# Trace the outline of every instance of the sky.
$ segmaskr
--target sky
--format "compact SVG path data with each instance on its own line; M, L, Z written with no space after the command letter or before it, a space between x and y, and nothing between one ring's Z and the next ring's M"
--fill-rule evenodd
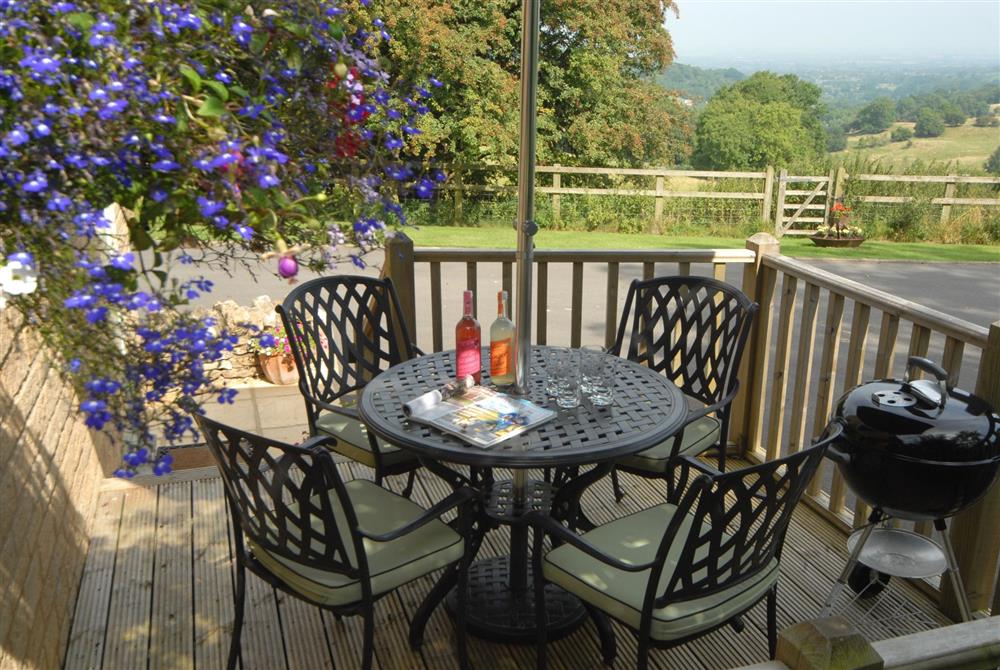
M675 0L680 18L668 12L666 24L674 42L677 62L692 64L737 64L740 59L820 59L841 58L845 60L890 59L924 62L938 60L996 63L1000 72L1000 0Z

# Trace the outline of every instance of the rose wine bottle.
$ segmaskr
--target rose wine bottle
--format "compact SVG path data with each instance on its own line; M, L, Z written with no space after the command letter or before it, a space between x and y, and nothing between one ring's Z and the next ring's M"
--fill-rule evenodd
M481 326L473 316L473 294L470 289L463 292L463 316L456 325L456 375L459 380L467 375L472 376L476 384L480 384L482 367L481 354Z
M507 316L507 291L499 291L498 296L498 316L491 326L490 331L490 374L493 383L498 386L507 386L513 384L514 378L513 346L514 340L514 324Z

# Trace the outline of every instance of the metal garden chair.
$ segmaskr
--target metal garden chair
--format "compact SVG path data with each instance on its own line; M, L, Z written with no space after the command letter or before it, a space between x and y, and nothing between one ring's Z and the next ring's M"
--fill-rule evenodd
M403 495L408 497L412 489L415 468L420 467L417 458L400 448L379 442L360 421L355 406L359 391L379 372L421 353L411 342L395 291L390 280L355 276L330 276L308 281L293 289L278 308L299 374L299 387L305 401L310 435L331 435L337 438L335 451L374 469L376 484L388 475L409 474Z
M363 668L373 665L374 602L398 587L442 568L454 571L460 586L456 620L458 653L464 668L467 658L464 621L464 582L469 559L470 513L466 504L474 495L470 488L459 489L428 510L367 480L342 481L329 450L335 438L318 436L296 446L273 441L196 415L197 423L221 472L234 530L236 566L235 619L227 667L232 670L240 653L247 569L277 589L338 615L361 615L364 619ZM454 528L440 520L442 514L458 507Z
M740 616L766 597L769 656L774 657L776 644L776 603L780 556L791 514L815 472L829 443L840 436L841 427L836 423L815 446L783 458L728 473L720 473L696 459L682 456L678 462L680 495L677 504L663 504L605 524L580 536L541 512L531 511L525 518L535 529L533 561L536 612L544 612L544 582L554 583L636 631L639 640L637 668L646 669L650 647L672 647L730 623L738 631L744 627ZM545 668L546 623L543 619L539 628L538 667ZM614 640L603 648L604 662L610 665L615 655ZM549 535L555 548L542 556L543 536Z
M624 497L618 481L617 468L645 477L669 479L673 465L680 456L695 456L713 447L718 448L718 469L724 472L731 403L738 389L737 375L742 355L758 305L736 288L715 279L684 276L666 276L642 281L636 280L630 286L611 353L622 356L663 373L691 399L701 405L691 415L682 433L670 440L618 462L612 478L616 501Z

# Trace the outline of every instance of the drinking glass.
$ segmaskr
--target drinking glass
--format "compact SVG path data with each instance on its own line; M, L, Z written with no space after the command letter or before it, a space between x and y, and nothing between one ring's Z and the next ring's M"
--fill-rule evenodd
M550 375L550 379L554 385L556 404L562 408L573 408L579 406L581 397L580 390L580 351L571 349L566 349L559 352L554 369Z
M559 379L557 373L557 369L561 364L561 360L567 350L565 347L547 347L545 354L545 361L544 368L546 393L550 396L555 397L558 393L558 389Z
M580 384L581 392L586 395L590 395L595 384L600 383L600 378L603 373L604 360L606 356L606 349L599 345L585 345L581 350L581 379Z
M598 374L590 384L588 396L591 404L597 407L605 407L613 405L615 380L618 373L617 367L618 359L614 356L602 355L597 365Z

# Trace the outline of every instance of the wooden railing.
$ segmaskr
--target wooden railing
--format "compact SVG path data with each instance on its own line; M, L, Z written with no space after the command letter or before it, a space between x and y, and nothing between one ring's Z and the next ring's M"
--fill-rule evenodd
M736 284L762 306L740 373L742 388L734 404L730 438L752 460L768 460L804 447L827 425L835 399L852 386L872 378L902 377L907 355L935 358L951 373L951 382L970 389L1000 407L1000 320L987 329L781 255L778 240L762 232L749 239L745 250L663 250L587 251L535 250L535 343L550 343L552 320L560 319L559 344L612 343L629 276L647 278L664 274L707 274ZM385 270L399 289L405 318L416 327L418 345L436 351L453 346L449 330L460 314L443 314L445 290L451 295L465 288L476 290L488 284L511 291L515 250L451 249L415 249L404 235L388 243ZM1000 548L1000 488L996 486L991 495L955 520L951 534L974 610L989 607ZM869 509L850 493L838 471L829 462L812 482L805 499L834 525L845 532L866 519ZM944 585L946 612L956 615ZM930 533L927 524L918 524L917 531Z

